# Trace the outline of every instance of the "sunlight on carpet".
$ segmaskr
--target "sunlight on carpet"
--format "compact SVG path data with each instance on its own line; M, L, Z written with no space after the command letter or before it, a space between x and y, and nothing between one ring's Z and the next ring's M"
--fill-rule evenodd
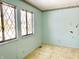
M77 48L68 48L59 46L49 45L43 45L41 46L43 47L39 48L36 49L27 56L23 59L79 59L79 49Z

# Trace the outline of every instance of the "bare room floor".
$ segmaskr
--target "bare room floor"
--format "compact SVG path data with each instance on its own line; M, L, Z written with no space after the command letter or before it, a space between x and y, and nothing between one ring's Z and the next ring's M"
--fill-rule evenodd
M38 48L31 53L27 56L23 59L79 59L79 49L75 48L68 48L59 46L45 45L45 44L41 46L43 47L39 48Z

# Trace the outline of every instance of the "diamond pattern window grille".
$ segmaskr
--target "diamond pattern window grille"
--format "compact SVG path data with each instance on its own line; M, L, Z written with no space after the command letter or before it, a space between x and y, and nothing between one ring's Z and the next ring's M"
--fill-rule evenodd
M26 10L22 10L20 11L21 13L21 31L22 33L20 34L25 35L32 34L33 32L33 13L25 11Z
M33 27L32 29L33 23L33 14L31 12L27 12L27 18L28 30L28 34L31 34L33 31Z
M15 7L12 5L2 2L0 5L0 10L1 8L0 13L1 11L0 16L0 38L1 42L2 40L4 41L11 40L15 38L16 38L16 27L15 29L16 24L15 13ZM1 35L2 33L4 35L2 36ZM2 39L1 41L1 36L2 38ZM2 15L2 16L1 17L1 15ZM1 22L1 20L2 20L2 21Z
M23 35L27 35L27 28L26 25L27 27L26 22L26 11L25 10L21 10L21 34Z

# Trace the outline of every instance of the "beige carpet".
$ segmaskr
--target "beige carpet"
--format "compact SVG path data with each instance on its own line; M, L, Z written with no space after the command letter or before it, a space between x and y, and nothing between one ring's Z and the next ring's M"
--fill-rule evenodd
M69 48L58 46L44 45L42 45L42 48L38 48L31 53L27 56L23 59L79 59L79 49L75 48Z

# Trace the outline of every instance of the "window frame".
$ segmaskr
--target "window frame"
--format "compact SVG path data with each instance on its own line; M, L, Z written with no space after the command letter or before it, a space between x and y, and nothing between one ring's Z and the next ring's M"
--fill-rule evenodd
M34 13L30 11L24 10L26 9L21 9L20 12L20 17L21 15L21 11L25 11L26 13L26 35L22 35L22 29L21 32L21 36L24 37L29 35L33 35L34 29ZM27 17L27 12L30 12L32 15L32 33L28 34L28 28ZM21 17L20 18L21 20Z
M8 3L2 1L1 3L0 1L0 7L1 17L1 21L2 29L1 27L2 31L2 41L0 41L0 43L7 42L8 41L15 40L17 38L16 25L16 6L12 4ZM15 38L12 38L5 40L4 33L4 18L3 13L3 9L2 5L8 5L6 6L10 7L14 9L14 13L15 25Z

